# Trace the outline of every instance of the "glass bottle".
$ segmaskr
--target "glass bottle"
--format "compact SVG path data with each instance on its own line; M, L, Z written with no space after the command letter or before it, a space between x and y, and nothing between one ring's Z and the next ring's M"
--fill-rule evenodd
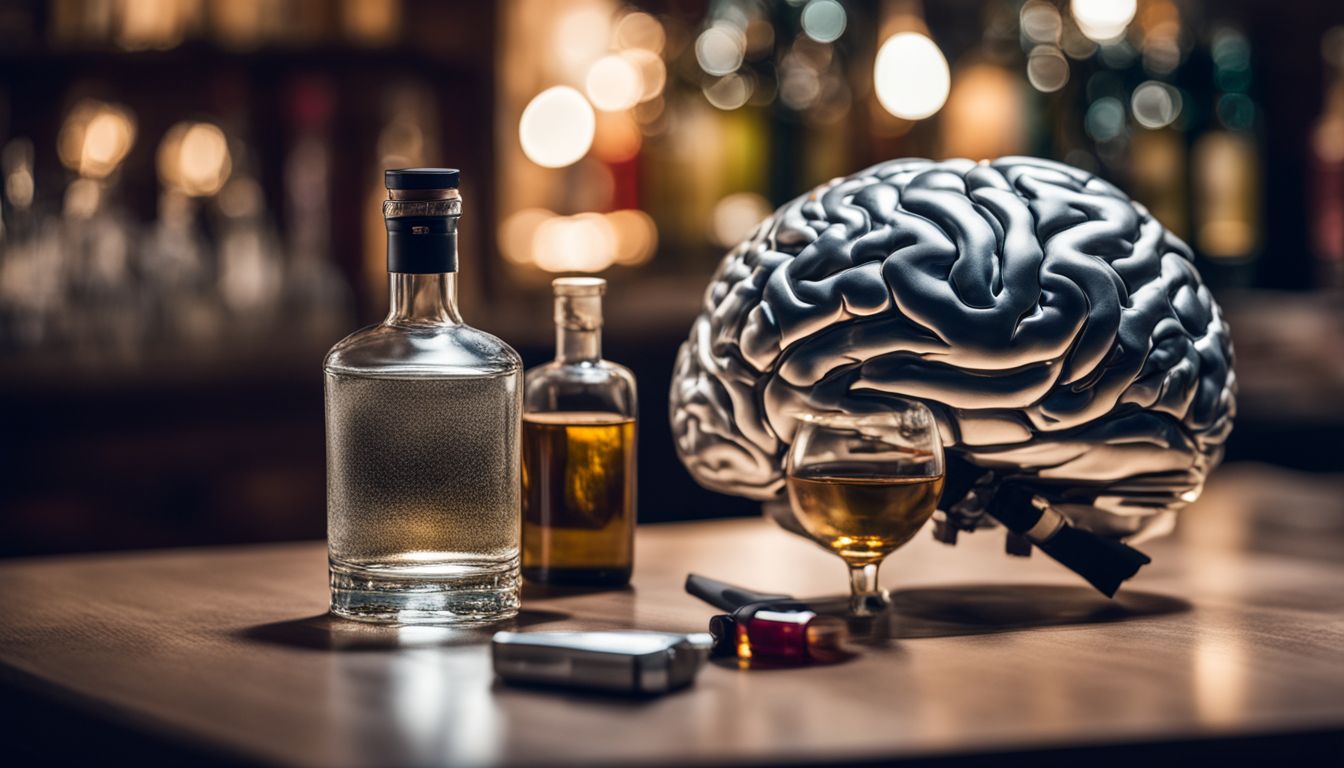
M525 379L525 413L523 421L523 575L539 583L594 586L619 586L628 582L633 564L633 537L636 518L636 385L630 370L605 360L601 356L602 296L607 282L597 278L559 278L553 282L557 339L555 360L527 371Z
M511 347L493 336L464 324L456 304L456 227L462 209L456 169L410 169L385 172L390 308L387 318L338 342L325 359L328 535L332 613L353 619L405 623L477 623L515 616L519 604L521 359Z

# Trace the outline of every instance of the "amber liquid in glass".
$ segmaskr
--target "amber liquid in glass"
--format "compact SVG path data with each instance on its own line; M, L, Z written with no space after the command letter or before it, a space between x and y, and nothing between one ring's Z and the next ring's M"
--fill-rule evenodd
M873 474L844 474L836 468L821 464L808 467L788 477L787 483L798 521L813 539L854 565L878 562L911 539L932 515L940 498L944 476L888 476Z
M523 419L523 515L523 575L531 580L555 584L594 585L619 585L628 582L632 568L635 515L635 419L614 413L596 412L527 413Z

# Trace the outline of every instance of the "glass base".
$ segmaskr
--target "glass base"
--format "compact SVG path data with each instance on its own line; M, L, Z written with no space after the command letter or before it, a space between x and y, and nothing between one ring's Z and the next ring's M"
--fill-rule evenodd
M378 623L468 625L486 624L515 617L519 609L520 576L518 559L500 563L439 565L405 565L372 567L348 564L332 559L329 563L331 597L330 610L334 615L353 620Z
M548 585L584 587L614 587L628 584L631 574L631 568L614 566L608 567L560 567L531 566L523 568L522 574L529 582Z

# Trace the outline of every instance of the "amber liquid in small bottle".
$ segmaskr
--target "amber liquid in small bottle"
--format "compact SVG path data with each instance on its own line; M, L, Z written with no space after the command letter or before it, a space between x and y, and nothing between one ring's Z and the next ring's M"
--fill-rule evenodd
M848 562L859 564L879 561L911 539L932 515L940 498L944 476L893 476L841 474L823 464L810 467L787 480L788 490L794 500L797 520L815 541L834 551Z
M617 585L627 583L632 569L635 514L635 419L613 412L559 412L527 413L523 420L523 575L530 580L547 583L582 585Z

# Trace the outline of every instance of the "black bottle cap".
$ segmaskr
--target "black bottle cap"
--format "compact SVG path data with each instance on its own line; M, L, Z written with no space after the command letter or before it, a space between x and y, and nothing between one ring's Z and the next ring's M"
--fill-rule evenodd
M460 212L460 200L456 192L459 180L459 171L455 169L414 168L410 169L389 169L385 171L385 183L391 194L383 209L388 238L387 243L388 270L394 273L425 274L453 272L457 271L457 246L456 237L457 217Z
M385 187L390 190L427 190L456 189L459 185L459 170L443 168L410 168L406 169L385 169Z
M409 216L394 218L386 218L388 271L394 273L417 274L429 274L457 272L456 224L446 216Z

